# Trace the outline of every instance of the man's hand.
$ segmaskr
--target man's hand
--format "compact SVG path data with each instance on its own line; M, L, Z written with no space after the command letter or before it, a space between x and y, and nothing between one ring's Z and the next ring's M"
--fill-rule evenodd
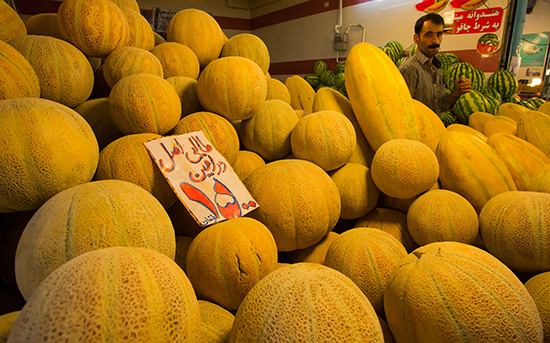
M462 79L462 78L456 81L455 93L456 91L457 93L457 97L465 93L466 93L470 92L471 88L471 83L469 79Z

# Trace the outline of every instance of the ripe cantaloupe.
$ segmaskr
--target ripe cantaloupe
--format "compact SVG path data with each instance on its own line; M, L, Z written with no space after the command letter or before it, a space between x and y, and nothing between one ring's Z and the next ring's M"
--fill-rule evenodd
M132 134L121 137L112 142L100 151L98 167L94 178L97 180L113 179L127 181L136 184L152 194L162 204L164 208L168 208L174 204L177 199L176 195L144 145L148 141L163 137L153 133L143 133L139 134Z
M58 28L57 23L57 13L39 13L29 17L24 21L27 31L27 35L42 35L51 36L57 38L62 39L61 34Z
M75 108L75 111L79 113L88 123L91 127L97 139L100 151L111 142L119 138L123 135L114 123L111 117L108 97L99 98L88 100Z
M109 99L110 110L113 121L117 127L123 134L142 133L156 133L162 135L166 134L176 126L181 116L181 104L180 99L174 88L165 80L161 77L153 74L142 73L127 76L118 81L110 92Z
M202 131L208 140L231 165L235 160L240 147L239 138L236 130L227 119L217 114L204 111L193 113L182 118L177 124L171 132L172 135L176 135L194 132L198 131Z
M383 299L385 286L391 274L402 258L406 256L407 252L403 245L391 234L375 228L354 228L344 232L331 243L327 252L324 264L348 276L361 290L367 297L378 315L384 317Z
M109 0L65 0L60 6L57 13L58 28L63 38L73 44L87 56L98 57L104 57L108 55L117 48L127 45L129 40L129 27L128 22L122 10L114 3Z
M40 97L40 86L38 78L35 71L27 60L20 52L4 41L0 40L0 78L2 82L0 85L0 100L12 98Z
M290 105L291 101L290 94L288 89L283 82L277 79L270 77L266 77L267 85L267 89L266 100L271 100L276 99L284 101Z
M15 262L16 280L21 294L27 299L44 279L59 266L77 256L88 251L113 246L134 246L154 249L173 259L175 255L175 236L173 227L169 217L160 203L151 194L135 184L120 180L102 180L75 186L57 194L45 203L31 218L21 236L17 248Z
M125 77L131 75L143 73L147 73L159 76L164 78L163 68L161 63L157 57L148 51L137 47L129 46L125 46L115 50L107 56L103 64L103 75L105 80L111 89L120 80Z
M529 292L536 304L541 317L544 331L544 342L550 342L550 286L550 271L534 275L525 282L525 287Z
M379 207L393 209L400 211L404 213L407 213L410 206L418 197L426 193L424 192L417 196L409 199L401 199L389 196L381 192L380 198ZM426 192L436 189L440 189L439 182L436 182L433 187L432 187Z
M290 105L281 100L266 100L253 112L253 116L248 119L242 120L239 129L239 137L246 149L256 152L263 158L270 161L280 159L287 155L292 151L291 144L291 134L298 121L294 111Z
M253 34L247 33L242 33L233 36L224 44L221 53L220 57L233 56L239 56L248 58L257 63L264 73L268 73L270 62L270 55L267 47L261 38Z
M113 340L115 342L186 342L195 341L200 332L200 312L199 305L191 284L185 274L173 260L155 250L133 247L112 247L90 251L77 257L59 267L44 281L25 305L14 324L9 338L11 342L40 341L47 337L70 342L101 341Z
M154 31L155 42L155 46L159 45L166 42L165 38L158 33Z
M278 268L260 281L248 294L237 311L230 337L229 342L268 342L275 336L280 343L295 342L339 342L384 343L382 330L373 307L358 287L347 277L341 273L322 265L314 263L298 263Z
M340 194L341 202L341 213L340 218L345 219L357 219L364 216L376 207L379 199L380 192L373 182L370 169L362 164L349 162L329 174L337 186Z
M411 205L407 213L407 227L409 232L414 239L420 246L435 242L446 241L453 241L471 244L474 242L478 234L479 226L478 214L470 203L463 197L457 193L448 190L440 189L424 193L417 198Z
M326 235L317 243L307 248L295 250L286 254L285 261L292 263L304 262L324 264L325 259L327 251L330 245L339 235L339 233L331 231Z
M226 40L226 38L220 26L214 18L206 12L198 9L191 8L178 11L170 20L167 27L167 42L177 42L186 45L194 51L199 61L200 67L205 67L211 62L219 57L224 44Z
M239 217L220 222L208 227L199 233L192 241L187 254L186 271L198 298L208 300L216 303L230 311L237 309L246 295L255 284L275 269L277 262L277 247L272 234L266 226L253 218L245 217Z
M340 196L336 184L320 167L309 161L293 159L285 159L268 163L255 170L243 181L252 196L260 206L248 215L259 220L267 226L274 236L279 251L289 251L306 248L320 241L336 224L340 215L341 207Z
M12 39L9 44L15 48L27 59L37 75L41 89L40 96L47 99L60 103L72 108L76 107L86 101L92 92L94 81L94 75L93 70L88 60L84 54L71 44L63 40L48 36L30 35Z
M155 40L153 32L151 25L140 12L130 8L122 7L121 9L125 16L127 20L129 28L129 38L127 44L128 46L137 47L149 51L153 49L155 45Z
M245 150L239 150L236 158L232 165L234 172L238 175L241 180L245 180L247 176L256 169L261 166L265 165L265 162L261 156L254 152Z
M532 175L531 180L527 188L528 191L530 191L550 193L550 164L547 164L539 169L536 173Z
M170 83L174 88L180 99L182 108L181 113L181 117L184 117L190 114L197 112L203 111L202 105L200 103L197 93L197 89L198 81L192 78L184 76L175 76L167 78L166 77L166 81Z
M203 300L198 300L201 317L201 325L200 342L209 343L226 342L228 341L234 319L234 315L222 307L214 303Z
M195 53L188 46L175 42L167 42L155 46L151 51L159 60L162 65L164 73L164 77L167 78L178 76L185 76L196 80L198 78L200 69L199 61Z
M467 244L456 242L435 242L419 248L402 260L390 277L384 293L384 305L386 318L396 342L404 343L463 342L475 343L504 342L543 342L543 329L540 317L535 303L525 287L512 271L495 257L482 249Z
M350 120L343 114L339 112L331 110L324 110L309 114L298 121L291 134L291 145L293 154L298 158L310 161L320 166L323 170L328 171L334 170L342 166L347 163L355 150L357 142L355 130Z
M436 183L439 176L439 167L436 155L426 144L415 140L407 139L394 139L386 142L379 147L372 160L371 169L372 178L375 184L381 192L395 198L406 199L412 198L428 190Z
M63 105L50 100L35 98L19 98L0 101L0 126L3 130L0 139L0 212L11 212L37 209L48 199L61 191L76 185L88 182L92 179L98 164L99 152L97 141L89 124L75 111Z
M17 37L25 36L27 33L26 27L23 21L17 12L6 2L2 1L0 4L0 41L8 42L13 39Z
M480 230L483 241L488 251L512 269L527 273L537 273L550 270L550 194L541 192L511 191L499 194L488 201L479 215Z
M261 69L257 64L248 58L236 56L230 56L217 59L208 64L200 74L198 81L198 87L197 91L199 99L203 107L207 110L221 115L230 120L241 120L250 118L259 107L265 100L267 93L267 82Z
M139 5L136 0L110 0L114 3L119 7L122 9L122 8L126 8L131 9L138 12L139 14L140 10Z

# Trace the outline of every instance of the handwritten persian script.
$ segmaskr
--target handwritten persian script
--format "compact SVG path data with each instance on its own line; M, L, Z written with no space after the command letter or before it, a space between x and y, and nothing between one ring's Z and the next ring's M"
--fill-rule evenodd
M225 158L211 144L202 131L174 136L163 137L144 143L147 149L176 194L199 225L204 227L226 219L243 216L258 206L246 188Z
M496 7L498 8L492 8L466 11L456 12L454 18L454 34L468 34L477 33L496 32L501 28L503 12L502 8Z

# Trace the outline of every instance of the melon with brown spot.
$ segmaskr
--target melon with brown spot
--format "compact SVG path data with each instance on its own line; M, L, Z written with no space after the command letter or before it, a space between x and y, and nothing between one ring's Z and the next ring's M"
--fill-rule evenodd
M7 42L15 38L27 35L26 27L23 21L17 12L6 2L2 1L0 4L0 40Z
M191 284L185 274L173 260L155 250L133 247L111 247L91 251L76 257L56 269L40 286L26 303L14 324L9 338L10 342L42 341L46 336L69 342L101 341L112 340L118 342L186 342L195 341L200 333L200 312L199 305ZM90 326L90 319L97 323Z
M550 271L547 272L540 273L531 277L525 282L525 286L529 292L536 304L540 314L543 325L544 333L544 342L550 342L550 287L547 286L550 285Z
M199 298L214 302L231 311L237 309L246 295L254 285L276 268L277 260L277 247L273 236L267 227L256 219L245 217L238 217L217 223L201 231L192 241L187 254L186 272Z
M165 42L154 47L151 51L159 60L161 62L164 73L164 77L167 78L178 76L185 76L196 80L198 78L200 69L199 61L195 53L188 46L175 42Z
M283 343L300 341L305 343L324 342L340 342L383 343L384 339L381 327L374 310L367 298L351 280L340 272L316 263L297 263L279 268L260 281L249 293L237 311L229 341L233 343L244 342L267 342L277 336L277 342Z
M246 150L239 150L236 158L232 165L235 172L241 180L245 180L254 170L261 166L265 165L265 161L261 156L254 152Z
M88 99L92 92L94 81L94 75L93 70L86 56L73 45L63 40L48 36L30 35L16 38L10 41L10 45L14 47L26 58L36 73L40 86L40 95L42 98L49 99L67 106L73 108L83 103Z
M126 45L145 49L143 50L150 51L155 45L155 40L153 32L151 25L147 20L140 12L130 8L122 7L121 9L125 16L127 20L129 28L129 38Z
M109 0L64 0L58 10L58 27L61 34L64 39L73 44L87 56L98 57L104 57L108 55L117 48L127 45L129 38L129 27L128 22L122 10L114 3Z
M259 37L253 34L247 33L243 33L232 36L224 45L221 52L221 57L232 56L239 56L249 58L258 64L264 73L264 74L268 72L270 64L270 57L268 49L263 40Z
M141 48L129 46L125 46L117 49L108 55L103 64L103 75L106 82L111 89L121 79L127 76L142 73L146 73L164 77L163 68L159 59L152 53Z
M384 305L386 318L396 342L407 343L460 342L479 343L502 342L543 342L543 329L540 317L535 303L523 284L511 270L495 257L486 251L468 244L456 242L436 242L420 247L401 261L390 277L384 293Z
M57 13L39 13L29 17L24 21L27 31L27 35L42 35L51 36L57 38L62 39L61 34L58 28L57 23Z
M50 100L35 98L19 98L0 101L0 126L2 130L0 141L0 212L13 212L37 209L47 200L58 193L73 186L88 182L92 179L98 164L99 152L98 144L90 125L75 111L63 105Z
M201 325L200 342L209 343L219 343L228 341L234 319L234 315L222 307L214 303L203 300L198 300L201 317Z
M39 80L33 68L24 56L18 51L6 42L0 40L0 77L3 81L0 85L0 100L12 98L40 97L40 87Z

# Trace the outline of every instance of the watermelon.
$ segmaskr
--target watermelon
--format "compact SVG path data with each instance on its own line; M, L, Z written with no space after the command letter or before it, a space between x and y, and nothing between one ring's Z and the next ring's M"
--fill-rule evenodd
M510 98L517 93L518 89L518 83L516 78L513 74L506 70L500 70L490 75L487 81L487 86L492 87L500 94L502 99Z
M512 96L504 98L503 98L502 102L505 103L511 103L520 104L521 100L515 95L512 95Z
M545 101L543 99L539 98L530 98L526 100L526 101L532 104L535 110L539 110L538 109L541 105L545 103Z
M525 100L521 100L519 103L519 105L523 106L529 109L530 110L535 110L535 106L532 103Z
M446 111L441 113L440 117L445 126L446 127L447 127L458 122L458 120L457 118L452 111Z
M345 61L341 61L343 62L338 62L334 69L334 73L337 74L345 71Z
M331 86L334 84L335 76L334 72L330 70L327 69L319 76L321 83L327 85L327 86Z
M402 45L397 41L393 40L386 43L385 47L392 49L396 53L397 57L396 60L404 56L404 49Z
M493 97L499 100L499 105L502 101L502 98L500 94L495 88L488 86L486 86L482 91L482 92L484 95Z
M398 54L398 52L397 52L391 48L387 47L382 47L381 49L387 54L394 63L397 61L400 56Z
M472 113L477 112L488 112L489 104L487 100L483 94L478 91L472 90L468 93L462 94L458 99L454 105L452 109L453 113L457 116L458 122L468 126L469 123L469 118Z
M500 104L500 99L493 96L484 94L485 97L487 101L488 105L487 113L496 114L498 107Z
M406 56L399 58L396 63L397 67L399 67L402 63L408 59L408 57L404 57Z
M461 78L465 79L466 78L470 79L471 85L471 90L481 91L483 87L484 81L484 74L479 69L479 72L470 64L466 62L459 62L452 65L447 71L445 75L445 81L446 87L453 92L456 86L456 81Z
M340 73L335 74L335 77L334 84L337 88L337 89L345 86L345 74L344 72L340 72Z
M417 45L415 44L414 44L409 53L409 57L411 57L416 53L417 49Z
M313 71L317 76L321 76L322 73L328 69L328 66L326 62L322 60L317 60L319 61L316 61L313 67Z
M441 63L441 68L440 68L445 75L446 73L452 65L456 63L448 54L437 54L436 57Z
M320 78L314 73L310 73L306 75L305 75L304 79L311 85L314 90L318 88L320 84Z

